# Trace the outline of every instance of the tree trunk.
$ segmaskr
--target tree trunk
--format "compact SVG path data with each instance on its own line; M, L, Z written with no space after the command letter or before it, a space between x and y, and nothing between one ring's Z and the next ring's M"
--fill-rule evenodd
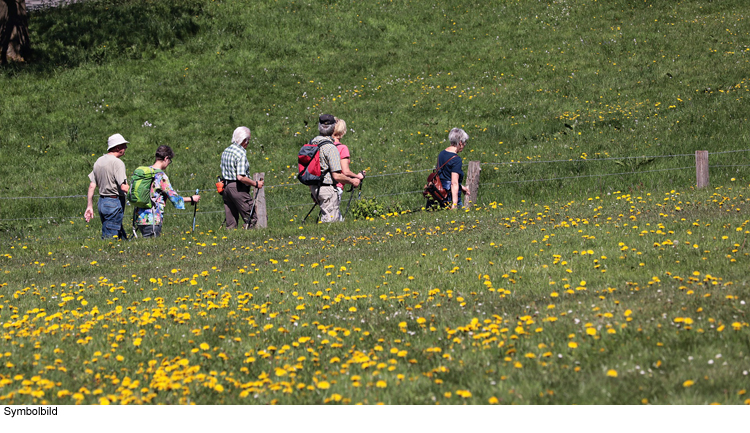
M5 64L10 61L17 62L29 61L30 51L30 43L28 31L28 18L25 0L0 0L0 64Z

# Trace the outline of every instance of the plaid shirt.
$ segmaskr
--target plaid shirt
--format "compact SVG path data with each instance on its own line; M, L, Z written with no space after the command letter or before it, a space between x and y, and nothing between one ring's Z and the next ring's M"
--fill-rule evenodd
M249 167L249 163L246 154L246 150L239 145L234 143L224 150L221 156L221 177L226 180L236 180L240 175L248 177Z

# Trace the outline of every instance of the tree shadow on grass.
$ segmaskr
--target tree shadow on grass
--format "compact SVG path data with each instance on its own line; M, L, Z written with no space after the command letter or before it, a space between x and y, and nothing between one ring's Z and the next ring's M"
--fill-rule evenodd
M62 7L53 7L32 11L29 15L29 28L33 53L31 62L23 68L42 73L62 68L73 68L86 63L98 64L120 58L137 59L154 55L156 50L169 49L191 37L199 31L198 17L203 11L204 2L200 0L89 0Z

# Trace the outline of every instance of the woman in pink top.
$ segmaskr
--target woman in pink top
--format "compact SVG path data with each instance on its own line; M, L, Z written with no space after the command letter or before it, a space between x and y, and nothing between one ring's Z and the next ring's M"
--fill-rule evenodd
M341 138L345 135L347 131L346 122L342 119L336 118L336 122L334 127L334 131L332 137L340 155L342 169L341 173L348 177L360 179L360 180L364 179L364 171L355 174L350 169L350 153L348 147L340 142ZM339 197L339 202L340 204L343 193L343 184L339 183L336 186ZM343 221L343 216L340 217Z

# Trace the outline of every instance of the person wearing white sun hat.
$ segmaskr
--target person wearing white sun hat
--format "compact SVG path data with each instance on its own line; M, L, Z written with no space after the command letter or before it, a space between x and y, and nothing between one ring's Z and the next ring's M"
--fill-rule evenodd
M122 224L124 213L125 194L129 190L125 165L121 160L127 148L128 141L120 134L115 134L109 137L107 145L107 153L102 156L95 162L92 172L88 175L90 182L87 195L87 206L83 217L89 222L94 217L93 206L93 195L98 185L99 189L98 209L102 225L102 239L117 237L121 239L128 239Z

